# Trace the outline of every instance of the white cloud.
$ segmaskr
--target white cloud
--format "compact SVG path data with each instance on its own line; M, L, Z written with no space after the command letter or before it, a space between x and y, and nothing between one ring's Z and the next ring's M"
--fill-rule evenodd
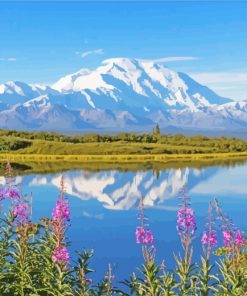
M99 220L105 219L104 218L104 214L93 214L86 211L83 211L82 214L82 216L89 218L93 218Z
M247 82L247 72L207 72L203 73L190 73L190 75L197 77L197 79L203 80L204 81L208 83L216 83L235 82Z
M17 59L13 57L9 57L11 58L7 58L7 61L16 61Z
M13 62L17 60L16 58L12 57L9 57L5 58L0 58L0 61L4 61Z
M197 57L187 56L175 56L173 57L165 57L156 59L148 60L142 60L145 61L151 61L157 63L166 63L170 62L185 61L195 60L199 59Z
M96 49L94 50L82 52L78 52L77 50L76 54L81 56L83 58L87 57L87 56L95 54L100 55L104 54L104 50L102 49Z
M197 72L193 73L189 73L190 76L200 83L204 84L211 88L219 94L223 96L228 97L239 100L247 99L247 72Z

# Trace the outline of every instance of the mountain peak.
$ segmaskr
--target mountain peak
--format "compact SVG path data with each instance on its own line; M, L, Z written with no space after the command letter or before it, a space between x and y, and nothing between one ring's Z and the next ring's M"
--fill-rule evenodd
M116 57L118 58L113 58L107 59L102 61L102 64L111 65L115 65L119 66L124 69L129 70L135 69L138 66L140 66L140 60L132 58Z
M52 126L55 119L57 124L72 117L74 123L68 127L75 125L76 130L86 122L91 126L97 128L119 129L123 130L129 126L140 129L159 123L162 128L167 126L182 127L208 127L213 124L219 127L235 122L235 126L247 125L247 109L246 104L234 104L232 100L221 97L205 86L198 83L186 74L174 71L161 64L148 60L119 57L104 60L97 68L90 70L84 68L76 72L63 77L50 87L36 84L26 84L22 82L10 82L0 85L0 115L6 110L10 110L0 122L0 127L11 117L15 124L17 115L20 124L20 119L32 128L35 119L38 115L40 120L45 120L45 115ZM10 109L19 103L18 114ZM40 123L39 127L49 125L49 123ZM54 111L51 116L51 109ZM57 119L61 116L61 121Z

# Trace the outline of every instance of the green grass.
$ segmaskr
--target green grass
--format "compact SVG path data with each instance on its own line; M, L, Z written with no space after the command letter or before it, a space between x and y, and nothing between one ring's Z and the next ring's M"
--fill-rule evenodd
M198 154L234 152L247 152L247 142L236 138L210 138L203 136L195 136L189 137L179 134L175 135L139 134L124 133L116 135L101 135L93 134L69 136L61 135L55 133L37 132L28 132L0 130L0 153L34 154L53 155L130 155L135 154L139 155L168 154Z
M34 173L41 173L60 172L72 169L82 169L95 171L104 170L110 170L115 169L125 171L134 171L151 169L158 171L170 168L176 168L191 167L199 169L210 166L232 166L243 163L247 158L247 153L220 153L218 154L204 154L168 155L110 155L49 155L27 154L0 154L0 164L2 163L2 170L0 165L0 171L4 172L4 167L7 160L11 162L19 174Z
M145 155L180 154L184 155L187 154L209 154L214 153L229 152L226 150L222 151L209 144L208 146L200 146L198 143L198 146L186 144L187 145L180 145L161 143L136 143L123 141L113 142L107 142L77 143L76 144L70 143L53 141L35 140L29 140L31 143L31 145L25 148L11 151L11 153L16 154L28 154L51 155Z
M20 161L50 161L83 162L125 162L129 163L134 162L140 162L149 161L156 162L183 161L199 160L222 159L243 159L247 158L247 152L237 152L233 153L212 153L190 154L80 154L72 154L68 155L62 154L45 154L41 153L39 154L27 153L23 154L17 153L0 153L0 160Z
M45 141L39 140L33 140L32 145L26 148L16 150L11 153L24 154L31 154L54 155L130 155L134 154L139 155L167 154L181 154L179 153L188 154L192 152L197 153L209 153L212 151L212 147L194 147L189 145L183 146L174 145L157 143L130 143L123 141L108 143L110 142L99 143L95 142L91 143L79 143L75 144L71 143Z
M170 167L182 167L186 166L201 167L212 165L232 164L236 162L241 162L247 159L247 142L238 139L216 138L209 138L201 136L187 137L180 135L155 135L141 134L97 135L65 136L52 133L41 133L29 132L7 131L0 131L0 162L4 163L8 160L13 163L19 164L19 169L28 172L46 172L63 170L75 168L85 168L94 170L115 168L124 170L153 169L164 169Z

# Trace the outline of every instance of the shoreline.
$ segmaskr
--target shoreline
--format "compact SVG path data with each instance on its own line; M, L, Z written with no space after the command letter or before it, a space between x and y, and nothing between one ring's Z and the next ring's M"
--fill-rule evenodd
M191 161L224 160L247 159L247 152L234 152L232 153L209 153L187 154L106 154L108 155L100 154L95 155L85 154L76 155L54 154L28 154L6 153L0 153L0 161L21 161L56 162L62 161L69 162L79 162L83 163L94 162L99 163L103 162L108 163L110 162L115 163L131 163L154 162L159 162L166 163L172 161L172 162L181 161Z

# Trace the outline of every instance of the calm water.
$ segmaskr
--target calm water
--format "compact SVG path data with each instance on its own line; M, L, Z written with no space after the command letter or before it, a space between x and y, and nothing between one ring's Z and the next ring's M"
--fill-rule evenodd
M197 237L194 242L195 256L201 251L200 238L205 220L209 201L217 196L223 208L241 229L246 230L247 226L246 216L247 212L247 163L233 167L210 167L202 169L185 168L181 169L169 169L157 172L151 170L134 172L125 172L113 170L94 172L83 170L75 170L64 172L65 182L67 195L70 201L71 213L71 226L68 232L69 237L72 243L71 251L75 249L79 250L84 248L96 250L92 265L97 271L96 277L102 276L110 262L114 267L114 272L118 279L123 279L128 274L135 270L136 266L142 264L142 258L140 246L135 244L135 228L138 224L137 217L137 209L140 196L142 192L150 225L155 236L158 260L165 259L167 266L172 267L174 263L173 252L179 251L178 237L176 231L176 214L178 202L178 193L182 186L186 185L194 207L198 224ZM58 194L61 173L53 174L34 174L17 177L18 182L22 183L24 193L33 192L33 219L36 220L40 217L50 217ZM1 176L0 183L4 184L5 180Z

